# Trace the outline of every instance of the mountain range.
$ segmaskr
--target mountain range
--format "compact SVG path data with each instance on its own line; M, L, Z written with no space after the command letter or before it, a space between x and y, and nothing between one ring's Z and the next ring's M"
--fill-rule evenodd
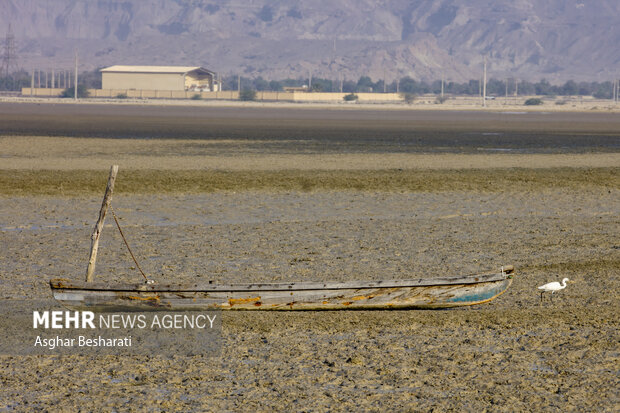
M620 76L620 1L612 0L327 0L0 0L0 36L5 36L10 27L15 39L17 64L26 69L70 69L73 65L74 50L78 50L81 70L117 64L202 66L221 74L272 79L317 77L355 80L363 75L388 81L405 76L426 80L444 78L457 81L480 78L483 59L487 59L489 77L513 77L534 81L544 78L556 83L568 80L608 80Z

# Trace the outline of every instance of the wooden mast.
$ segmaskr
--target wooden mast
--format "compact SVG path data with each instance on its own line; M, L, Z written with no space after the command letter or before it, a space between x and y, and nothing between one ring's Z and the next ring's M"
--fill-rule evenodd
M113 190L116 177L118 170L118 165L113 165L110 170L108 181L100 212L99 217L91 237L91 245L90 254L86 276L86 282L91 282L93 278L93 273L94 273L97 254L100 235L103 228L106 213L111 203Z

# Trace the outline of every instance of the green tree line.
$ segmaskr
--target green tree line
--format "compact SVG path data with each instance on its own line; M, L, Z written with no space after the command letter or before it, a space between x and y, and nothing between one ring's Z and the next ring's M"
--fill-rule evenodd
M576 96L592 96L603 99L612 99L613 81L595 82L577 82L573 80L569 80L560 85L554 85L544 79L537 82L520 81L490 78L487 83L487 96L504 96L507 92L511 97L517 90L519 95ZM384 85L384 80L373 81L369 76L362 76L357 80L342 80L342 92L347 93L380 92L394 92L409 93L417 95L441 93L441 80L428 81L416 80L408 76L393 81ZM299 87L303 85L308 85L308 79L299 78L295 79L267 80L260 76L254 78L240 77L241 89L246 89L260 91L281 91L286 87ZM31 86L31 74L22 69L9 75L0 76L0 91L19 91L23 88ZM444 93L452 95L465 95L476 96L480 94L481 84L480 80L471 80L464 82L444 81ZM322 78L312 78L310 89L316 92L341 92L341 82L337 80ZM87 89L94 88L101 88L101 74L98 69L79 73L79 83ZM238 76L226 76L222 78L223 90L237 90L238 84ZM34 80L36 87L38 78Z
M22 69L7 75L0 76L0 91L21 91L22 88L28 88L31 86L32 74ZM82 86L86 89L96 89L101 88L101 74L98 69L91 71L86 71L79 73L79 85ZM43 71L41 74L41 87L44 87L45 77ZM39 79L37 75L34 80L34 86L37 87ZM51 84L50 71L48 77L48 85ZM73 77L69 80L73 85Z
M553 85L545 79L535 82L521 80L517 82L513 79L503 80L492 78L487 81L487 95L494 96L514 95L515 91L520 95L571 96L592 96L603 99L612 99L613 81L597 82L577 82L573 80L569 80L560 85ZM407 76L384 85L383 79L373 82L369 76L361 76L357 81L351 80L342 81L342 92L347 93L380 92L395 92L410 93L418 95L425 94L441 94L441 79L430 82L417 80ZM308 86L308 79L298 78L299 79L266 80L260 76L256 78L240 77L241 88L259 91L281 91L286 87L293 87ZM476 96L480 94L481 88L481 80L470 80L462 83L450 81L444 82L444 93L454 95L465 95ZM315 92L340 92L341 83L336 80L321 78L312 78L310 89ZM236 90L238 86L238 76L229 76L222 79L224 90Z

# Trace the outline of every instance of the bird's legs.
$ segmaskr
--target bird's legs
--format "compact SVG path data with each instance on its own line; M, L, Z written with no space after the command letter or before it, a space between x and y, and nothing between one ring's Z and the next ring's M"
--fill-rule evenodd
M540 305L542 305L543 299L543 293L545 292L541 291L540 296Z

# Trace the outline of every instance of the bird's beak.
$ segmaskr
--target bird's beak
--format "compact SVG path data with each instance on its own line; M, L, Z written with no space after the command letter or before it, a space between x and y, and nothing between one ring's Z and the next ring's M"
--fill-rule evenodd
M571 284L573 284L577 282L575 281L570 280L570 281L567 282Z

